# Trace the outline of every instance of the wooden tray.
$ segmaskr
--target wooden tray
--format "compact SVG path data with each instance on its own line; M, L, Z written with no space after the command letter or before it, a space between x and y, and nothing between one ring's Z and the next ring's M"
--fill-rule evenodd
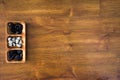
M8 25L7 27L8 21L6 24L6 42L5 40L6 44L5 42L6 48L5 56L6 58L6 62L9 63L24 63L26 60L26 27L25 22L19 21L11 21L9 22L17 23L21 23L23 26L22 34L9 34L8 31ZM7 56L7 54L9 50L22 50L23 52L23 57L21 61L17 61L13 60L12 61L8 61ZM18 36L22 37L22 47L20 48L16 47L10 48L9 49L7 39L9 36L13 37L17 37Z

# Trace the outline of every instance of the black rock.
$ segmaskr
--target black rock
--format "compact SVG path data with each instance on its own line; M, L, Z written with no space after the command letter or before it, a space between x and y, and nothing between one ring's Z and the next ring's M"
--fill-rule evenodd
M10 50L8 53L8 61L14 60L14 58L16 55L16 51L14 50Z
M20 56L16 58L18 58L18 60L22 60L23 54L22 50L17 50L17 55L18 55Z
M21 59L23 58L19 55L16 55L14 59L14 60L19 61L23 60Z
M16 32L17 34L21 34L22 32L23 27L22 24L18 23L15 24Z
M17 54L22 54L22 50L17 50Z
M14 27L14 23L10 22L8 23L8 27Z
M15 33L20 34L22 33L22 30L20 30Z
M16 33L16 29L14 23L10 22L8 24L9 29L13 35L14 34Z

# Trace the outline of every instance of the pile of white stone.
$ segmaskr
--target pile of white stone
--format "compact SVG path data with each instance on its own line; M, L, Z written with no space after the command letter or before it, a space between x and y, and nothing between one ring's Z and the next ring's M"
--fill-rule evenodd
M8 46L11 47L22 47L22 38L20 37L8 37Z

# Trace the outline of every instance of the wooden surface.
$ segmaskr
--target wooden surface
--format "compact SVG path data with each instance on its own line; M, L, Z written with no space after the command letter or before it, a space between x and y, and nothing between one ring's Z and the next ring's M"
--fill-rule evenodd
M0 0L0 80L120 80L120 0ZM26 63L20 64L9 64L5 62L5 36L6 22L8 21L25 21L27 24L27 59Z

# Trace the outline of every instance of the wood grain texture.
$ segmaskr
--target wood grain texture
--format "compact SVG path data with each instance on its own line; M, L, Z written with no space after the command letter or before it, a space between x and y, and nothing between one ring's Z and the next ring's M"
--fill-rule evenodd
M0 80L120 80L120 0L0 0ZM5 26L7 21L25 21L27 25L27 59L26 63L22 64L7 64L5 61L5 32L6 27Z

